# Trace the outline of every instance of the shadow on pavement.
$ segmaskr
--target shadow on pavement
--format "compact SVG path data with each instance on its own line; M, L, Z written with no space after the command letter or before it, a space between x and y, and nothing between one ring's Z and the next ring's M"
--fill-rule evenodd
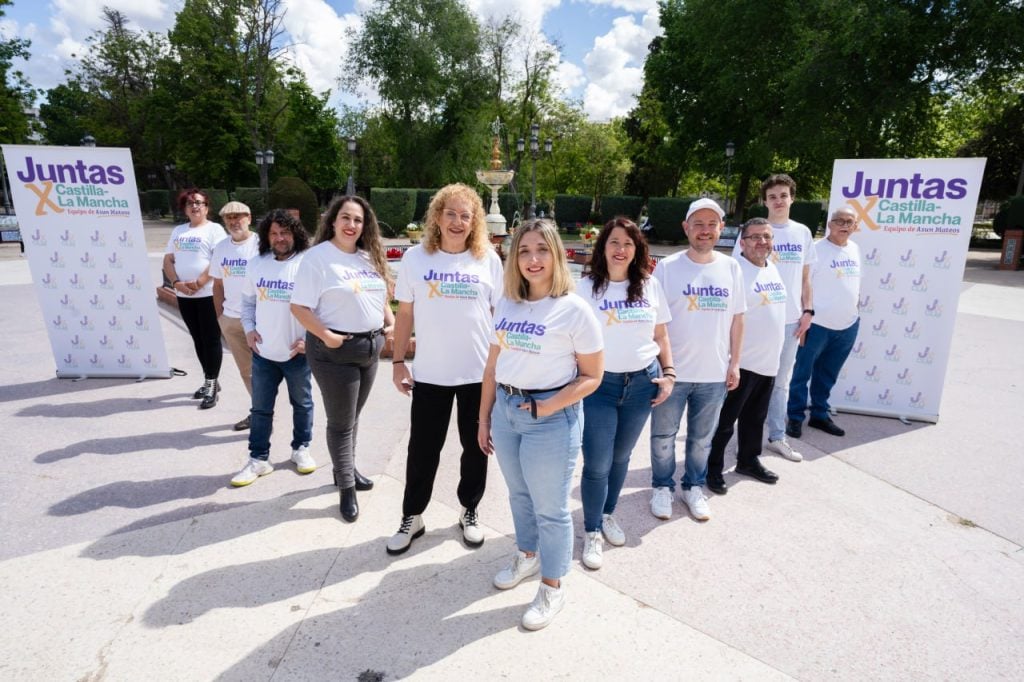
M249 437L245 434L232 432L230 425L218 425L183 431L159 432L129 436L91 439L60 448L41 453L34 458L35 463L45 464L58 462L85 454L115 455L155 450L175 450L184 451L246 441ZM216 437L207 434L225 432L229 435Z

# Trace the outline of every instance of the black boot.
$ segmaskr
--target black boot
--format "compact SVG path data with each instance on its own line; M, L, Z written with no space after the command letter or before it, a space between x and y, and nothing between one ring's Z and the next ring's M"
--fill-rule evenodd
M213 407L217 404L219 391L220 389L219 382L215 380L208 380L204 387L208 387L208 391L202 399L199 409L209 409Z
M372 490L374 486L374 482L370 479L364 476L356 469L354 470L355 488L358 491L367 491ZM334 485L338 487L338 475L336 471L333 472L334 481Z
M201 387L194 392L193 399L199 400L205 398L214 388L218 391L220 390L219 381L215 379L207 379Z
M347 488L340 488L340 512L343 520L351 523L357 520L359 513L359 509L356 494L355 486Z

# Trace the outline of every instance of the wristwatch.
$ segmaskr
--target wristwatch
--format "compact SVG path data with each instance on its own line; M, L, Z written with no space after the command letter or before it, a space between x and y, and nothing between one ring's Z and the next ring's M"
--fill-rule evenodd
M802 313L804 314L808 314L813 317L815 314L815 310L812 308L806 308L808 309L803 309Z

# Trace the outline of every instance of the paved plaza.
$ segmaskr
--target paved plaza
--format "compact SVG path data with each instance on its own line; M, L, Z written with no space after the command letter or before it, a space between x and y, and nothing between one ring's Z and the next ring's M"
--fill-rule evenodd
M479 550L463 546L457 526L458 437L451 429L423 535L402 557L387 556L384 544L400 522L409 403L392 387L390 362L384 360L359 430L358 468L377 482L374 491L360 494L361 516L355 525L341 522L323 437L323 412L318 392L312 452L323 468L301 477L289 462L290 412L286 395L279 396L271 461L277 470L247 488L232 489L227 481L247 460L246 435L230 428L248 412L248 398L229 354L225 357L220 403L203 412L190 397L202 380L191 340L174 309L160 307L170 363L189 375L166 380L59 380L25 259L8 244L0 246L0 317L3 321L0 414L6 448L0 467L0 605L0 680L211 680L580 679L1021 680L1024 668L1024 272L994 271L998 252L970 252L939 423L933 425L846 414L836 417L849 435L838 439L809 428L796 446L807 458L801 464L764 456L781 481L772 487L728 473L729 494L711 499L712 520L699 524L677 499L670 522L649 514L650 472L646 430L636 448L617 515L628 536L626 547L605 549L605 568L592 572L578 563L583 534L578 465L571 495L577 540L565 608L548 629L530 634L518 622L537 589L533 578L504 593L490 584L513 550L511 514L496 461L479 514L488 538ZM146 230L155 285L166 234L152 224Z

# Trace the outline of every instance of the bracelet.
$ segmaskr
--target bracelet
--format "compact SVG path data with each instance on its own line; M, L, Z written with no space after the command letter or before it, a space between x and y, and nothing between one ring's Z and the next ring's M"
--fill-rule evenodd
M174 279L171 284L172 284L172 288L176 286L177 282L178 283L182 281L179 279Z
M675 369L675 367L673 366L665 366L663 367L662 368L663 372L668 369Z
M398 364L405 364L405 361L403 360L392 360L392 363L393 365Z
M489 421L477 421L478 425L489 425L492 423Z

